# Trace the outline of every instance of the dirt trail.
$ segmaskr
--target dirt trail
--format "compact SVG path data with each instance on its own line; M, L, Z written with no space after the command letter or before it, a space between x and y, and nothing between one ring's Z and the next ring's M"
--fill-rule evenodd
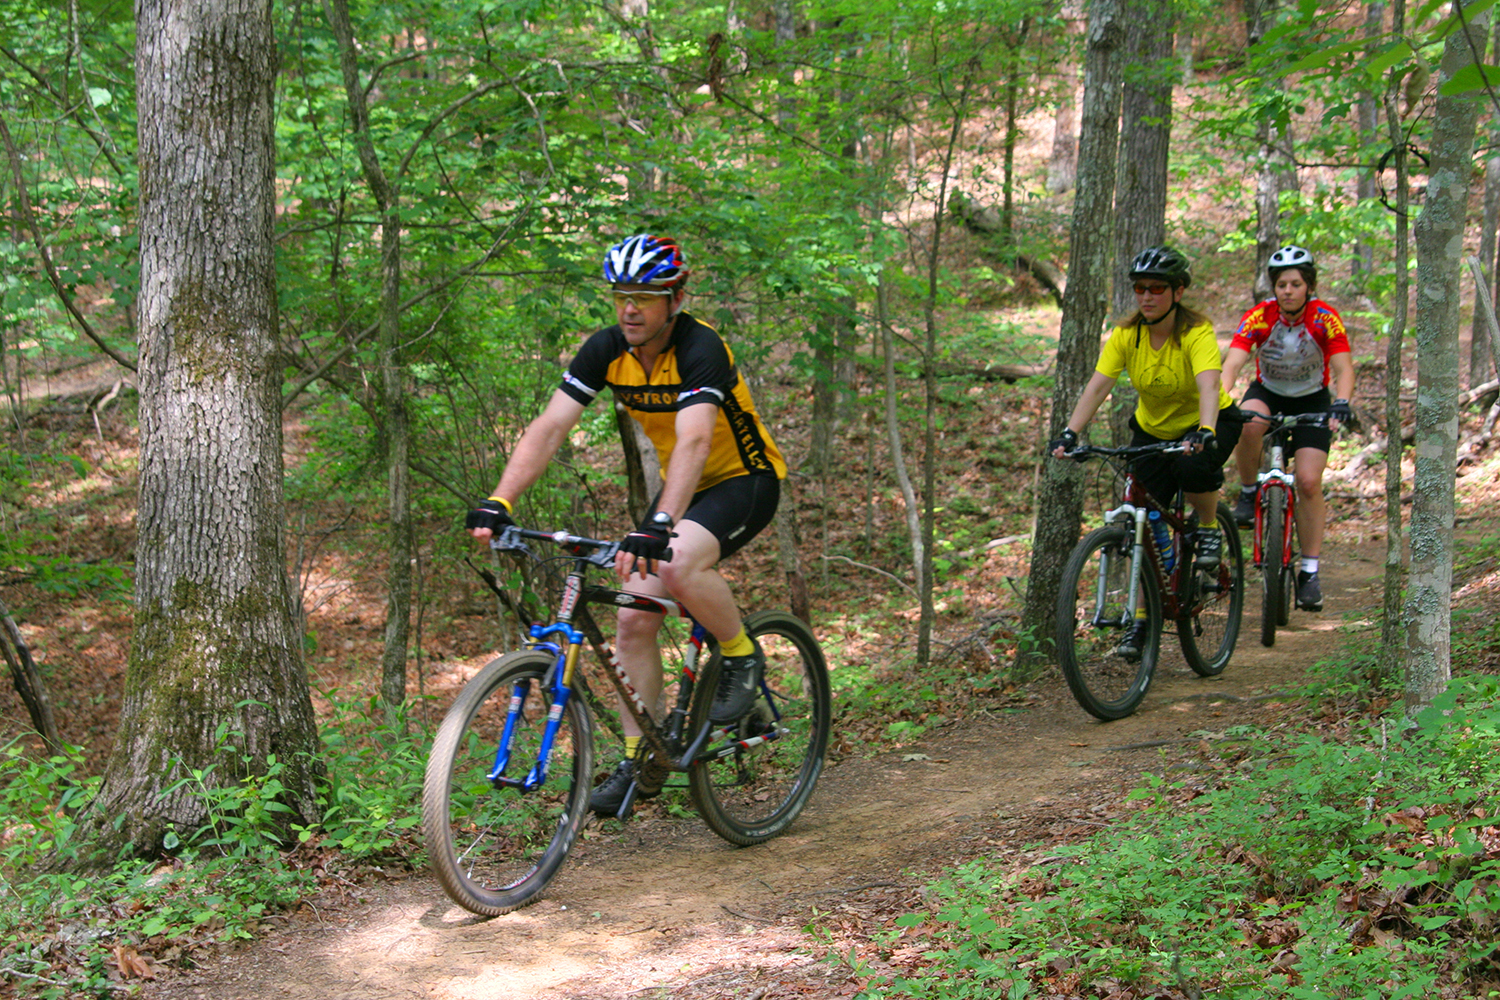
M1024 709L962 720L901 751L844 760L826 771L810 806L788 834L759 848L733 849L692 818L635 821L620 834L582 840L543 900L524 910L485 921L453 906L426 873L352 892L348 906L313 913L305 906L286 928L198 972L145 988L148 1000L285 997L327 1000L409 997L502 1000L514 998L614 998L722 978L722 995L739 995L752 973L802 966L797 976L811 985L824 970L803 952L801 929L813 911L834 911L848 894L878 883L916 886L943 859L991 846L1019 846L1028 836L998 832L1005 817L1027 817L1077 792L1100 788L1099 801L1159 761L1159 746L1247 719L1267 698L1298 683L1304 667L1333 648L1341 612L1377 606L1381 544L1335 545L1323 571L1328 611L1321 615L1297 613L1269 651L1258 644L1259 580L1252 570L1241 642L1226 674L1210 680L1193 675L1172 646L1140 711L1125 721L1097 724L1072 702L1059 674L1040 682L1041 698ZM832 981L806 995L843 995L849 984Z

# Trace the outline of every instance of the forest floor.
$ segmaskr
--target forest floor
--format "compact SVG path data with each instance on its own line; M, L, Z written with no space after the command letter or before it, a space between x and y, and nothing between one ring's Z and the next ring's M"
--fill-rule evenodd
M737 997L763 999L851 996L862 984L840 957L858 952L920 893L926 879L977 855L1035 862L1052 844L1088 836L1125 808L1124 795L1147 771L1178 773L1214 767L1214 740L1235 725L1276 726L1287 715L1300 724L1306 707L1291 696L1311 663L1340 646L1339 632L1370 628L1369 617L1379 606L1384 543L1359 522L1336 525L1325 567L1325 613L1298 613L1269 650L1257 643L1258 595L1252 585L1241 643L1229 668L1219 678L1201 679L1170 649L1140 712L1116 723L1098 724L1075 705L1056 672L1017 695L899 747L847 755L827 769L809 807L787 835L759 847L736 850L695 821L653 812L607 834L594 822L541 902L494 919L479 919L451 904L425 870L333 888L273 924L264 939L189 973L146 985L142 996L156 1000L259 998L512 998Z
M850 996L886 968L872 939L921 902L926 884L967 859L985 857L1022 867L1046 857L1056 845L1088 837L1131 808L1125 796L1149 772L1180 777L1221 769L1217 740L1234 726L1305 726L1310 704L1297 695L1312 665L1354 642L1377 642L1384 548L1377 466L1357 482L1329 484L1335 512L1324 554L1325 612L1297 613L1270 650L1258 644L1259 579L1250 569L1240 646L1223 676L1203 679L1190 672L1169 635L1153 688L1134 717L1101 725L1076 706L1056 668L1029 685L966 692L922 738L904 744L845 730L808 808L786 835L757 848L737 849L721 841L693 816L651 802L626 826L593 820L541 902L512 914L481 920L451 904L428 872L401 864L326 874L317 893L291 912L269 916L254 943L194 955L195 968L155 965L156 979L132 981L146 1000L418 997L481 1000L516 998L740 997L749 1000ZM101 762L113 738L129 636L129 602L30 596L24 630L47 658L54 699L67 723L66 737ZM376 575L366 569L358 583L327 574L309 586L305 600L327 587L337 596L313 616L319 655L308 657L316 690L369 687L384 617ZM494 633L480 602L450 593L453 616L424 636L427 691L440 714L465 672L485 662ZM68 509L97 559L129 562L133 493L124 477L103 493L114 500ZM1460 471L1462 538L1493 538L1500 524L1492 515L1499 491L1493 448ZM869 583L836 578L817 603L813 625L848 664L847 608L870 603ZM78 452L99 469L122 463L136 445L131 429L106 422L102 439L82 427ZM1500 614L1500 578L1491 559L1466 573L1459 598L1488 618ZM1003 589L1002 577L1024 573L1025 543L995 550L967 579L971 591ZM905 660L910 622L895 617L857 655ZM735 568L748 603L760 600L775 581L770 557ZM9 732L25 718L13 691L0 689L0 718ZM1014 399L1002 411L1013 436L1029 435ZM1000 427L977 423L963 433L981 438ZM984 617L972 592L968 619ZM975 467L980 479L1007 475Z

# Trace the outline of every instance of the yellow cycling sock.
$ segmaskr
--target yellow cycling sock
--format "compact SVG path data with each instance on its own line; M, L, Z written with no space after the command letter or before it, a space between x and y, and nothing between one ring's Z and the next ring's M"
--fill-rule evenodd
M1213 519L1200 521L1200 527L1210 529L1218 528L1216 515Z
M734 639L721 643L721 655L728 657L736 657L750 655L754 650L754 644L743 628Z
M1135 618L1138 621L1143 621L1148 618L1148 614L1145 608L1136 609Z
M626 736L624 739L625 753L628 758L633 758L642 739L642 736Z

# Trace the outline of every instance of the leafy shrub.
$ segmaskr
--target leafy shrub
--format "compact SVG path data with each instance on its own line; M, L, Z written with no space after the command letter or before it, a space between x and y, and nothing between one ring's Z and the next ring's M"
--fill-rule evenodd
M872 984L864 996L1023 996L1032 985L1081 991L1137 982L1226 997L1410 997L1434 995L1440 983L1495 977L1500 949L1497 894L1500 778L1500 680L1461 679L1407 731L1376 722L1346 743L1327 743L1313 735L1261 735L1220 787L1202 792L1152 776L1132 795L1142 808L1082 845L1050 849L1057 866L1007 874L993 863L972 862L930 887L931 908L895 919L885 945L911 953L913 939L925 947L921 961Z

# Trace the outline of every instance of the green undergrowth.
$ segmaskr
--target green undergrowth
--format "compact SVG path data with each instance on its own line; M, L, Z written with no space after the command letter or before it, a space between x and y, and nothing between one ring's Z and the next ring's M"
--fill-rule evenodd
M202 804L207 818L199 830L174 832L167 837L168 856L152 859L124 858L100 870L68 871L66 862L77 857L83 817L100 779L86 778L82 750L70 747L40 760L15 741L0 750L0 983L10 982L25 996L117 995L126 984L155 976L158 966L193 967L224 943L256 936L267 917L309 901L331 882L356 889L362 871L379 866L410 867L422 861L416 839L427 738L409 731L403 719L387 725L382 708L372 702L342 702L335 697L322 736L326 774L318 789L322 820L312 825L287 824L280 780L281 763L272 758L265 773L247 781L218 785L213 772L220 764L188 773L169 791L185 785ZM226 769L239 753L232 734L225 734L220 743Z
M1500 997L1500 679L1461 678L1408 729L1388 720L1363 721L1357 731L1335 741L1314 732L1237 732L1236 750L1204 755L1185 776L1149 776L1131 795L1128 815L1081 844L1046 847L1044 859L1020 867L1005 856L972 861L926 888L928 907L893 918L860 971L871 978L862 996L921 998L1107 996L1123 999L1161 996L1287 998Z

